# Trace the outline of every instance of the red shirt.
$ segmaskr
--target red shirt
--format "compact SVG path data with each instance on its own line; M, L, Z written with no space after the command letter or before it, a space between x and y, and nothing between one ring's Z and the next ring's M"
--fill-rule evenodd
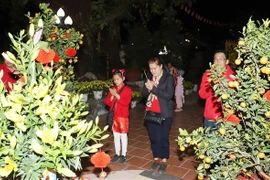
M9 83L13 84L16 83L16 80L12 77L12 73L7 67L5 63L1 64L0 65L0 71L3 70L3 75L1 79L4 84L7 91L8 93L11 90L13 89L9 86Z
M154 99L151 106L150 107L146 107L147 112L148 111L159 112L160 113L161 112L159 102L157 98L154 98Z
M210 74L210 71L206 71L203 75L199 91L199 94L202 99L206 99L204 111L204 117L210 120L215 120L219 119L223 117L222 110L222 105L220 101L218 101L218 97L214 96L214 93L211 85L209 81L208 83L208 78ZM227 64L226 69L226 78L229 80L231 80L230 75L235 74Z

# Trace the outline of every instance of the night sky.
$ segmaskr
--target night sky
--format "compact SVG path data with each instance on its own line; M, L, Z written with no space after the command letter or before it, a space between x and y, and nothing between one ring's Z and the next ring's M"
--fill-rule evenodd
M251 16L254 21L265 19L270 17L270 13L268 4L266 0L258 0L249 2L241 0L222 0L224 1L216 0L196 0L196 2L192 5L191 9L195 12L203 17L208 19L214 21L226 24L226 26L222 26L212 25L201 21L183 12L182 13L181 19L183 23L183 26L195 36L205 43L217 43L225 41L226 39L237 40L241 35L239 32L247 23Z

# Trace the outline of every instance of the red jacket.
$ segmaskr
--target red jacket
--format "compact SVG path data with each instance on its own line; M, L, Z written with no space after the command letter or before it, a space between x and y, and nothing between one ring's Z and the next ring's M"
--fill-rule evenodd
M115 117L119 117L128 118L129 116L130 110L129 112L130 106L132 95L132 91L130 87L129 86L125 86L120 95L120 99L118 100L117 101L114 108L114 115ZM110 102L111 95L109 91L108 94L104 101L106 105L110 107L110 111L111 109L113 104L116 98L115 98L111 101ZM115 88L117 87L112 87Z
M1 64L0 65L0 71L4 70L3 71L3 75L1 79L2 79L2 81L4 84L7 91L8 92L12 89L9 85L10 82L12 84L17 82L16 81L12 76L11 74L13 73L7 68L7 67L5 63Z
M206 99L204 111L204 117L210 120L216 120L220 118L222 118L223 114L222 113L222 106L220 101L218 101L218 97L216 97L214 96L214 92L211 86L210 82L208 82L208 77L210 76L210 72L208 69L203 75L199 91L199 95L202 99ZM226 77L228 80L232 80L232 78L230 76L230 75L235 74L227 64L226 69Z

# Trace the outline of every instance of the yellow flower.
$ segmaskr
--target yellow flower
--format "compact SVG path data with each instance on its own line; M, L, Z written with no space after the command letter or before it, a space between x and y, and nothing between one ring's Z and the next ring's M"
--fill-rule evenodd
M5 157L5 162L7 165L3 168L0 169L0 175L1 177L5 177L9 176L12 171L16 171L18 170L17 165L14 161L10 160L9 157Z
M46 127L42 130L38 130L36 133L39 138L41 138L41 139L43 143L47 143L51 145L54 145L52 144L56 141L58 134L58 124L56 121L54 124L54 128L52 129L50 129Z
M10 160L10 158L9 157L5 157L5 163L6 163L12 166L15 172L16 171L18 170L17 165L14 161Z
M23 126L25 121L25 117L20 115L21 114L17 114L14 109L10 109L10 110L4 113L4 114L6 117L8 119L14 122L17 127L22 130L25 131L25 128Z
M132 94L132 100L141 100L142 96L142 94L138 91L133 91Z
M33 139L31 143L30 148L34 150L33 151L37 153L38 154L39 154L43 155L44 153L43 147L39 144L37 140Z
M184 88L187 89L192 89L193 87L193 83L190 81L185 81L183 84Z
M12 165L6 165L5 167L0 169L0 176L3 177L7 177L13 170L13 169Z
M42 84L41 83L38 87L34 87L33 90L33 97L37 99L43 98L44 97L48 94L49 90L49 86L46 86Z

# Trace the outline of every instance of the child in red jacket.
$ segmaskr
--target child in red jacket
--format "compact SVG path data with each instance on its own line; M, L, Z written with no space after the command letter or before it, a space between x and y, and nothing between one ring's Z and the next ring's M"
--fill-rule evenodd
M214 96L214 92L210 82L209 83L208 79L210 75L210 71L208 69L203 75L202 80L200 85L199 94L201 98L206 100L204 111L204 126L205 128L210 127L210 133L216 126L216 120L222 118L223 114L222 113L222 106L220 101L218 101L218 97ZM222 68L226 68L225 74L227 79L231 80L230 74L231 75L235 74L232 70L228 64L228 60L225 51L221 50L219 50L214 53L214 65L218 66Z
M124 84L125 77L125 73L124 69L113 69L113 79L115 86L109 89L109 92L107 96L104 101L106 105L110 107L110 111L111 110L114 103L116 101L115 105L114 106L114 114L112 128L114 139L115 152L116 154L111 161L112 163L118 162L122 163L126 162L126 158L127 150L128 139L127 135L129 128L129 121L130 105L132 97L132 91L130 87ZM123 88L122 92L120 94L119 91ZM121 154L120 156L120 149L122 150ZM121 144L122 149L120 147Z

